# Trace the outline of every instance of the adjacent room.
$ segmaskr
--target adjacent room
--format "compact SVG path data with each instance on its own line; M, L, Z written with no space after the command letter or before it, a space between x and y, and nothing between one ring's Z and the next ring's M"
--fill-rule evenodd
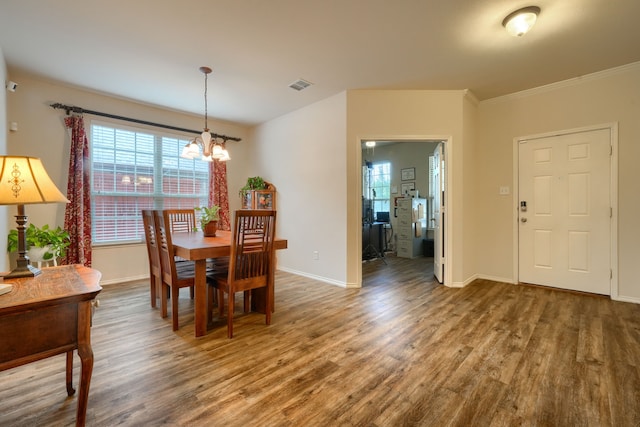
M3 0L0 13L0 233L8 247L0 265L0 425L361 426L487 426L491 425L640 426L640 198L636 189L640 178L640 48L640 2L482 0L212 1L160 2L149 0L99 2Z

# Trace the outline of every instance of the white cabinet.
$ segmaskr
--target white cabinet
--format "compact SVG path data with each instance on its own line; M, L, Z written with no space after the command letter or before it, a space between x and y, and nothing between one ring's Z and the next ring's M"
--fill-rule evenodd
M423 241L426 237L426 199L418 198L403 198L397 200L397 207L396 211L397 219L396 231L397 239L397 244L396 249L398 257L413 258L423 255Z

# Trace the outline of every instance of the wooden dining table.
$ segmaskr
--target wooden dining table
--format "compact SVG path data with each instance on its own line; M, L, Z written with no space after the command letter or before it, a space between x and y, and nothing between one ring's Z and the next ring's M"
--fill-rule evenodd
M207 292L206 271L207 259L212 258L226 257L230 255L232 235L231 231L218 230L215 237L205 237L201 231L176 233L172 233L172 241L175 255L195 262L195 289L194 293L195 319L195 336L200 337L206 335L207 329ZM288 244L286 239L276 238L273 243L276 250L286 249ZM253 301L251 305L260 311L273 308L265 308L266 298L262 298L258 298L257 308ZM274 278L274 265L270 272L269 284L273 296Z

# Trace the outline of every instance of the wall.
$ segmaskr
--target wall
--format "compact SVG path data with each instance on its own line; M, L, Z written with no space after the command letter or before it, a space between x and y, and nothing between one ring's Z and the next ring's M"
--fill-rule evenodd
M451 157L447 158L447 187L452 217L447 240L450 245L449 249L453 254L446 268L449 272L445 278L450 285L457 286L465 283L467 273L463 268L463 230L465 213L462 208L463 204L463 196L459 189L463 186L464 117L463 104L467 91L388 90L356 90L348 92L347 105L347 210L348 234L347 238L348 272L349 284L361 284L361 263L359 259L361 248L361 208L360 204L361 140L435 139L448 140Z
M619 127L618 205L614 213L618 219L618 299L640 302L640 244L640 227L637 220L640 216L640 200L638 196L640 143L640 62L627 66L509 96L481 102L478 111L479 123L478 144L476 152L478 168L478 181L483 184L476 188L478 203L477 220L479 225L477 229L479 242L490 243L491 251L481 244L475 249L478 257L477 270L483 276L513 280L515 274L512 261L513 247L513 224L514 218L512 193L508 196L499 196L498 187L505 185L513 186L513 140L518 137L617 122Z
M47 81L20 71L9 69L10 79L19 83L19 88L8 100L7 120L3 120L2 127L7 122L18 122L19 132L11 132L8 137L7 154L41 157L50 176L64 194L66 189L70 138L63 125L64 111L52 109L49 105L56 102L83 107L87 109L191 129L200 130L203 125L203 117L149 106ZM104 284L148 277L148 261L145 247L142 241L139 245L95 247L93 255L93 267L102 271ZM230 123L208 119L212 131L242 138L243 142L227 144L232 160L227 164L231 210L238 209L240 205L239 199L235 196L246 179L247 170L243 159L248 158L251 145L248 128ZM64 225L64 204L31 205L26 208L29 221L37 224ZM0 242L6 242L8 228L15 228L15 222L8 219L8 227L0 235ZM92 116L85 115L87 130ZM0 127L0 135L6 134ZM99 116L97 120L107 120ZM133 123L124 123L131 127ZM0 110L0 118L4 116Z
M7 121L7 96L8 92L3 88L0 92L0 153L6 154L7 150L7 134L8 130ZM0 206L0 247L6 244L6 236L8 235L9 227L9 209L15 216L15 207L4 206ZM0 46L0 80L5 84L9 80L3 53ZM8 258L0 256L0 271L9 271Z
M276 186L278 215L277 234L288 239L288 250L278 252L278 268L341 286L346 286L347 257L345 236L347 232L346 209L347 190L346 185L345 138L346 132L346 93L341 93L258 126L254 130L254 150L251 157L251 176L259 175ZM314 259L313 252L318 251L318 259Z

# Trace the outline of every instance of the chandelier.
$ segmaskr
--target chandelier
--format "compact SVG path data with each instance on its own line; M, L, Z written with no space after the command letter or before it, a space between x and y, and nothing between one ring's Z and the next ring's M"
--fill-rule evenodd
M201 158L201 160L210 162L215 160L222 161L230 160L229 154L225 147L226 139L221 143L218 142L217 135L213 135L209 132L207 120L208 119L207 100L207 80L208 76L213 70L209 67L203 66L198 69L205 75L204 106L205 104L205 123L204 130L201 135L190 142L183 148L181 155L182 158L194 159Z

